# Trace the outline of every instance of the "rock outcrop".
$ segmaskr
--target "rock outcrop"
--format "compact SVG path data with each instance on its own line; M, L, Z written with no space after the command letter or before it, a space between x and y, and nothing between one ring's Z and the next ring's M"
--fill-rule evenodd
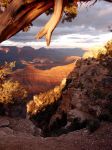
M105 121L112 121L112 70L111 72L112 64L112 43L109 44L111 45L107 47L107 52L104 54L99 53L98 57L96 58L88 58L84 59L84 58L81 59L76 62L74 70L70 73L66 81L66 83L62 89L61 92L59 96L53 104L51 99L56 97L55 89L47 93L43 94L41 98L36 100L31 101L27 106L30 117L33 120L46 132L52 132L56 131L56 134L64 132L65 133L86 127L92 132L97 129L100 125L100 122ZM36 109L31 110L32 106L29 104L33 104L33 105ZM44 96L45 98L46 96L45 102L43 105Z
M2 116L0 116L0 135L4 135L8 136L6 135L21 136L25 136L29 137L30 135L30 137L35 136L41 136L41 129L37 128L30 120L26 119L18 118L14 118Z

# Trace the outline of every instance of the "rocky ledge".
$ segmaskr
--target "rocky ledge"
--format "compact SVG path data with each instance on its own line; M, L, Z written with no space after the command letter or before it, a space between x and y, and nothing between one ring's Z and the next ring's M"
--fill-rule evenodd
M39 135L38 137L33 135L34 133L34 126L30 124L32 123L30 121L29 123L25 120L19 120L19 123L15 122L17 126L15 126L13 121L7 118L7 119L2 118L3 124L5 124L1 127L0 128L0 150L13 150L11 149L18 150L62 150L106 150L111 150L112 148L112 123L102 123L99 129L97 129L94 133L90 134L87 129L78 130L73 132L67 133L69 134L64 134L58 137L54 137L44 138ZM29 130L30 132L27 131Z

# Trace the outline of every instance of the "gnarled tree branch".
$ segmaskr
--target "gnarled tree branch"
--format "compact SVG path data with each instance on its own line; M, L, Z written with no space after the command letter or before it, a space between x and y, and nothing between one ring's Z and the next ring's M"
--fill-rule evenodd
M20 4L15 0L13 0L7 8L5 12L1 14L0 15L0 20L2 20L0 26L0 42L4 41L4 40L8 39L14 35L18 32L20 31L34 20L40 15L53 6L53 1L49 1L47 4L45 0L38 1L32 0L30 0L30 3L24 3L24 0L19 0Z
M37 34L36 38L40 39L41 38L44 36L46 36L46 40L47 46L49 46L51 39L51 37L52 33L59 22L61 18L62 14L63 4L63 0L55 0L54 7L54 11L53 15L49 21L41 31Z

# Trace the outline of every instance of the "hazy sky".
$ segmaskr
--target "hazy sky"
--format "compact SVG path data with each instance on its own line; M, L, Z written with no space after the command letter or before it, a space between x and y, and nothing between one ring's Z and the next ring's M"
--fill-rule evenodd
M75 47L88 48L94 46L98 46L112 38L112 32L109 32L108 30L108 26L111 25L112 25L112 3L102 2L98 2L93 6L86 6L90 4L84 4L79 6L79 12L77 18L71 23L63 23L65 24L60 23L53 33L52 40L50 47L54 47L56 48L60 47L77 48ZM33 22L33 27L31 28L29 32L25 33L21 32L9 40L6 41L1 44L2 45L7 45L26 46L32 46L36 48L43 47L47 46L44 39L37 41L34 37L41 28L49 19L50 18L45 15L41 15L37 20Z

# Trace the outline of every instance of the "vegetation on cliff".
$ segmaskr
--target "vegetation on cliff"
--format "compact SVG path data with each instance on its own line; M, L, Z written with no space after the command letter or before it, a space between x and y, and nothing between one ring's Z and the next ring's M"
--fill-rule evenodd
M41 111L43 111L50 103L50 105L54 103L60 99L62 91L64 88L66 84L66 79L67 78L63 79L60 85L61 86L56 86L55 88L48 91L44 93L38 94L40 95L36 95L32 98L34 99L28 103L27 106L27 113L34 115L40 112Z
M19 82L17 81L12 80L11 75L14 72L12 71L14 66L15 66L15 63L5 63L5 65L1 66L0 67L0 115L5 115L3 114L10 116L14 116L12 117L16 116L20 117L22 113L22 117L24 112L25 114L25 107L22 106L25 105L26 100L27 96L27 92ZM24 107L24 111L23 109Z
M11 64L6 63L5 65L0 67L0 103L9 104L9 103L13 103L17 101L19 101L26 98L27 94L26 90L21 86L19 82L11 80L10 75L12 72L12 68L16 65L13 63L9 63Z

